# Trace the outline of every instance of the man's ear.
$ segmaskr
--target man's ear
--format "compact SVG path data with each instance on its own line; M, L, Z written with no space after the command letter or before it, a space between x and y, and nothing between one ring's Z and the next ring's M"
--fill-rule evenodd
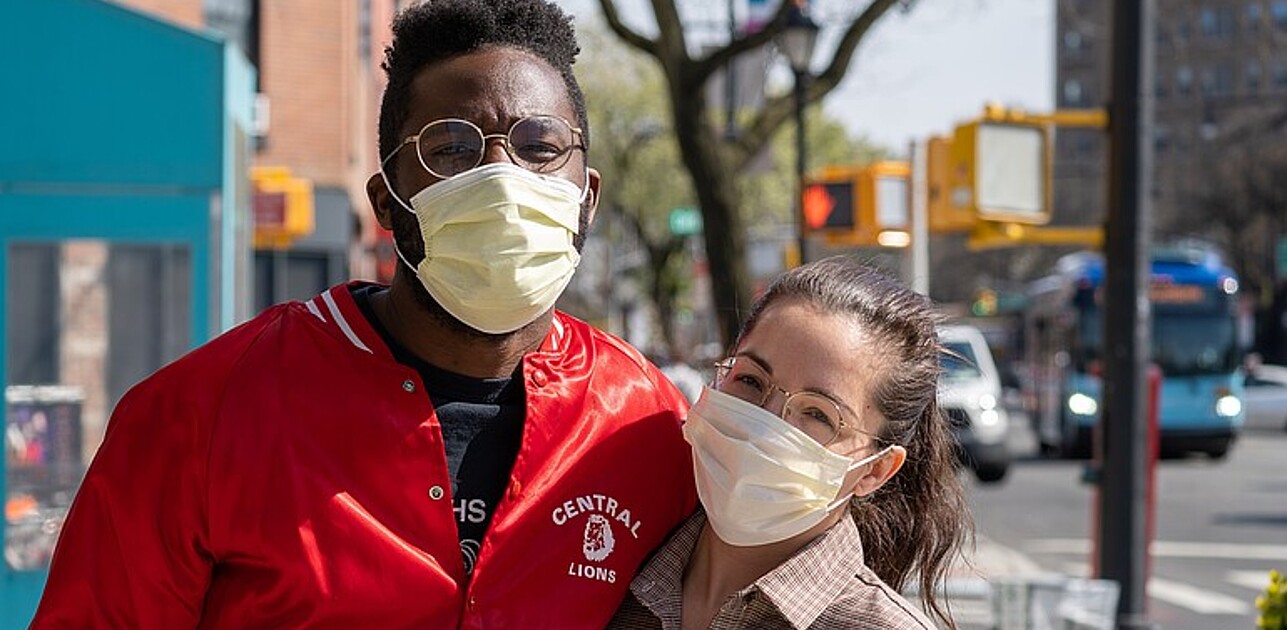
M855 497L861 497L871 494L881 487L899 471L905 462L907 453L904 447L895 445L889 448L888 452L875 461L863 468L855 470L852 474L860 475L854 484L853 493Z
M587 202L586 206L588 215L587 225L592 225L595 219L600 199L601 181L601 175L597 169L592 168L588 168L588 180L587 184L589 188Z
M392 211L391 204L396 203L393 199L384 178L380 172L376 172L366 181L366 190L371 207L379 225L386 230L392 230L392 222L391 215Z

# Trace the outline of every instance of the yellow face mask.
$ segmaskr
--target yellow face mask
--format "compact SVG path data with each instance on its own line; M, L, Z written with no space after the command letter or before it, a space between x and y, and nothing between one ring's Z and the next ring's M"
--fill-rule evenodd
M427 292L450 314L473 329L494 335L517 331L550 309L567 286L581 258L574 245L586 191L561 178L539 175L507 163L494 163L475 168L428 187L413 196L409 205L394 194L400 205L417 216L426 254L418 265L411 265L399 250L398 257L414 271Z

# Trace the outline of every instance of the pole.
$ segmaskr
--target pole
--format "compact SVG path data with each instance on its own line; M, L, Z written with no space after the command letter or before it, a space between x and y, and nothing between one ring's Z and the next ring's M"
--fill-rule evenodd
M800 265L807 262L807 252L806 223L804 209L805 182L807 151L805 113L806 102L805 85L809 77L807 71L796 70L794 84L796 127L797 127L796 168L797 191L796 200L797 234Z
M1153 96L1153 0L1123 0L1112 3L1112 48L1108 220L1106 232L1106 257L1104 343L1104 398L1101 493L1098 562L1103 578L1115 580L1120 585L1118 628L1151 628L1146 615L1147 524L1146 493L1147 472L1146 376L1150 358L1150 314L1146 291L1150 271L1149 256L1151 205Z
M730 59L725 65L725 80L724 84L725 92L726 117L725 138L730 140L736 137L737 133L736 122L736 88L735 65L734 60ZM734 0L728 0L728 19L729 39L730 43L737 38L736 18L734 4Z
M927 211L928 173L928 147L925 141L912 141L910 146L911 170L909 182L911 233L911 276L909 284L915 292L928 296L930 287L929 254L929 236Z

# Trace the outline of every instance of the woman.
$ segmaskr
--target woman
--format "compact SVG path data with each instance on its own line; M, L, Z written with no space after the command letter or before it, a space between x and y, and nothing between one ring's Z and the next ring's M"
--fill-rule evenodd
M836 257L799 267L780 277L756 303L737 340L733 356L720 363L714 388L707 388L689 413L683 432L693 449L698 492L703 506L658 549L631 583L631 590L609 627L616 628L935 628L929 617L898 594L910 577L917 574L922 605L947 626L955 627L935 595L935 588L971 531L961 487L954 473L953 442L948 424L935 405L941 353L930 301L898 283L849 259Z

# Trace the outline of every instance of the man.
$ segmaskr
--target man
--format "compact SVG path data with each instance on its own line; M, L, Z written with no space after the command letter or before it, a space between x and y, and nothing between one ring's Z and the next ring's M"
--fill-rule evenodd
M596 207L600 176L586 162L588 135L583 97L570 70L577 47L568 17L545 0L434 0L400 14L385 64L389 79L380 114L381 171L369 181L368 193L380 224L392 230L402 262L390 287L359 283L338 286L304 303L277 306L156 373L123 397L69 516L33 627L224 628L579 628L604 626L644 558L695 507L691 462L678 428L684 400L658 371L627 345L552 309L579 259L579 248Z

